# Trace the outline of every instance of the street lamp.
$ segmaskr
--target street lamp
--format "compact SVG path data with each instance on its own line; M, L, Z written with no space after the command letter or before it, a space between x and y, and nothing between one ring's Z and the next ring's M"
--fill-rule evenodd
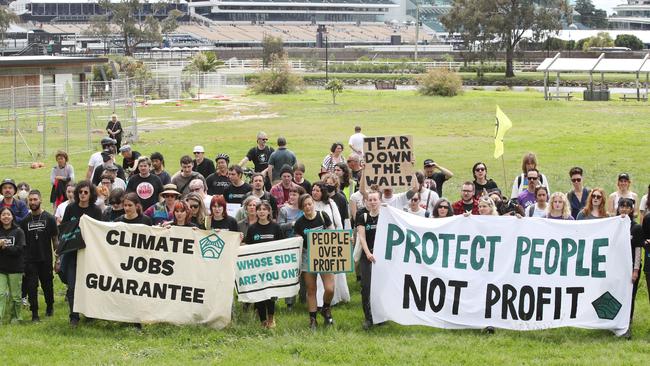
M414 61L417 61L418 57L418 44L419 36L420 16L420 4L419 0L416 0L415 5L416 3L416 25L415 38L414 57Z

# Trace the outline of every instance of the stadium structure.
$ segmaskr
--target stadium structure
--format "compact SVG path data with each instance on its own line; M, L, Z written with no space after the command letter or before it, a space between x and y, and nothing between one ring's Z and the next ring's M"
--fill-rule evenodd
M608 18L609 27L613 29L642 30L650 30L650 0L628 0L626 4L620 4L613 8L614 14Z

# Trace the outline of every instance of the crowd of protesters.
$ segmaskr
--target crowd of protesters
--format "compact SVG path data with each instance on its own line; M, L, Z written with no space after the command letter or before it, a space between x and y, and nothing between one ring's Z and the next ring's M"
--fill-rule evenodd
M631 250L635 296L641 272L642 249L646 249L643 271L650 290L650 239L650 204L647 193L640 198L632 190L632 180L628 173L618 174L616 191L608 195L601 187L585 187L583 168L573 167L567 172L571 187L567 193L551 190L547 177L538 170L536 154L528 153L522 158L521 172L513 181L509 196L488 175L488 166L482 162L474 163L471 172L473 179L462 182L458 200L444 198L443 185L454 176L453 172L430 159L423 160L422 169L415 173L413 186L406 192L396 193L389 187L366 187L363 178L363 135L358 125L347 143L352 152L346 155L344 143L335 142L319 167L311 167L319 174L319 182L305 180L306 167L289 148L284 137L277 137L277 151L269 146L267 134L257 133L256 143L236 165L227 153L221 151L213 161L206 157L204 146L194 146L192 156L180 156L177 172L170 174L166 169L166 161L161 153L142 154L128 145L121 145L121 126L113 117L106 130L109 135L101 140L101 149L90 157L84 177L77 177L65 151L56 152L56 164L51 171L50 201L53 214L47 211L40 191L6 177L1 184L3 199L0 211L0 315L5 314L5 304L9 303L12 321L21 321L21 307L29 303L33 321L39 321L37 290L39 282L45 297L46 316L52 316L54 310L53 273L57 273L67 286L66 299L68 303L70 324L77 326L80 315L73 312L77 251L71 251L59 256L56 251L58 227L86 215L99 220L169 227L177 225L203 229L239 231L244 246L294 236L304 236L307 229L355 229L356 242L361 253L358 270L366 329L374 326L370 308L370 282L374 258L373 253L374 239L381 205L393 206L414 215L435 219L459 215L509 215L560 220L592 220L618 215L628 216L631 220ZM332 306L350 299L346 275L303 273L301 297L308 307L310 328L316 328L319 309L326 326L333 324ZM255 305L262 327L276 327L275 311L276 299L268 299ZM307 268L307 251L303 250L301 269ZM285 299L288 308L293 308L295 299ZM117 164L118 152L122 158L122 164ZM246 167L250 161L253 165L252 171Z

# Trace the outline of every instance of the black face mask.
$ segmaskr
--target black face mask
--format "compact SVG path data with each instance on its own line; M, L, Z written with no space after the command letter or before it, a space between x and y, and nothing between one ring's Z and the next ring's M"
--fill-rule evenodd
M336 191L336 186L334 185L328 185L326 186L327 188L329 193L335 193Z

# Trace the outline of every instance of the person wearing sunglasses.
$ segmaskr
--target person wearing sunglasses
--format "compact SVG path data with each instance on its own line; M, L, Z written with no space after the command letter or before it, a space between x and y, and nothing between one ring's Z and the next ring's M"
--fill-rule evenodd
M445 198L440 198L436 203L434 206L433 211L433 218L436 218L449 217L453 216L453 212L451 207L451 203Z
M197 193L191 192L184 198L189 208L190 216L190 221L198 227L198 228L203 230L206 229L206 212L203 200Z
M540 173L537 169L537 163L536 156L533 152L529 152L523 156L522 161L522 173L514 179L512 187L511 199L518 199L519 195L527 190L529 183L527 178L527 174L529 170L534 169L538 171L538 177L536 185L541 185L547 187L550 192L550 187L547 179L545 175Z
M486 163L478 162L473 165L472 172L474 179L475 192L474 194L477 199L488 192L499 187L497 185L492 179L487 178L487 168Z
M584 208L577 214L576 220L584 220L604 218L608 217L606 210L606 194L604 190L600 188L595 188L588 194L587 202Z
M154 205L148 208L144 211L144 215L152 219L153 225L160 225L165 222L173 220L173 212L175 204L180 196L180 194L176 189L176 185L172 183L164 185L162 192L160 194L160 201Z
M590 190L584 186L583 177L583 169L579 167L574 167L570 169L569 174L571 180L572 188L566 195L571 207L571 216L576 218L579 212L585 207Z
M418 216L425 217L426 211L424 208L420 207L419 202L420 204L420 196L419 192L416 192L410 199L408 204L405 208L404 206L404 211Z
M99 207L95 203L97 198L96 193L96 188L89 180L85 180L78 183L75 188L74 195L74 201L67 206L61 222L62 225L68 222L80 220L82 216L87 215L96 220L101 220L102 213ZM78 325L80 318L79 313L74 312L74 296L76 281L77 259L77 251L66 252L61 257L60 267L61 277L67 285L66 297L69 307L69 317L70 325L74 327Z
M213 174L216 170L214 163L209 159L205 159L205 151L203 146L198 145L194 147L193 152L194 158L192 162L193 166L192 170L201 174L205 178Z
M257 144L249 150L246 156L242 159L238 165L244 168L249 161L253 162L254 166L254 171L262 174L265 178L265 186L268 182L266 189L270 189L271 185L271 182L268 176L269 166L269 161L271 154L275 151L271 146L267 146L268 138L267 134L261 130L257 135Z
M539 183L540 175L537 169L533 168L528 171L526 175L527 186L529 187L517 196L517 200L520 205L526 209L531 205L536 202L536 188L540 185Z

